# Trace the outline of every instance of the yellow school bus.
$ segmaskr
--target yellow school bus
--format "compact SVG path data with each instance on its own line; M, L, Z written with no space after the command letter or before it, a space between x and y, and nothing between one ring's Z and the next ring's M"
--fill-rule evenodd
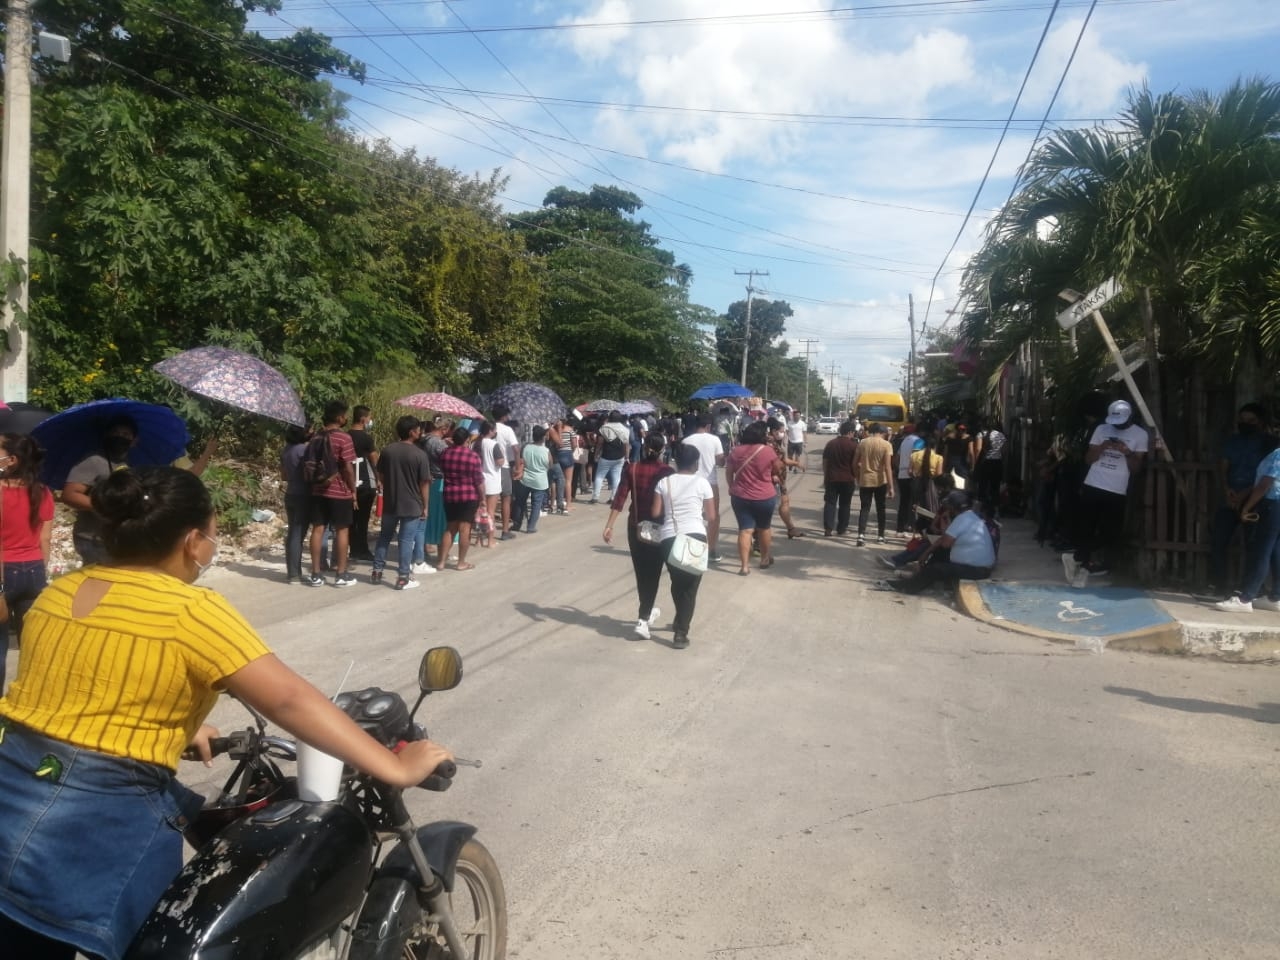
M878 422L893 431L900 429L907 421L907 405L901 393L889 391L872 391L860 393L857 398L853 414L864 426Z

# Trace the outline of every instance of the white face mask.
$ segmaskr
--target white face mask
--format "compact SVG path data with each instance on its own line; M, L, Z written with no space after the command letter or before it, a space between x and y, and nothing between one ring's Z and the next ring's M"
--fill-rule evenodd
M194 561L197 569L196 580L203 576L208 570L217 564L219 557L219 543L218 539L212 538L200 531L196 531L198 535L213 544L214 548L209 561L205 564L201 564L197 561Z
M371 419L367 420L365 425L366 429L372 429L374 425L374 421Z

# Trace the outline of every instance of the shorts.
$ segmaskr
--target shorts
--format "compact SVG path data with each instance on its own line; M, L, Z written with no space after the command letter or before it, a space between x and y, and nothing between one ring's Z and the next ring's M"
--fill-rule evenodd
M501 469L501 487L500 491L502 496L507 497L511 496L513 492L513 486L511 468L504 465Z
M777 496L764 500L748 500L734 496L730 500L740 530L767 529L771 527L773 514L778 502Z
M556 452L556 460L561 469L566 471L572 469L575 465L572 449L561 449Z
M457 502L445 502L444 507L445 519L450 523L464 523L473 524L481 502L474 500Z
M329 526L336 530L352 527L354 516L354 503L349 497L337 498L311 495L310 504L310 520L313 526Z

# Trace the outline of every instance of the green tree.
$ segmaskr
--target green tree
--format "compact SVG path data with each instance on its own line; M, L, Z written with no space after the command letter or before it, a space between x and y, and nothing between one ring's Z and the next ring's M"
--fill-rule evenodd
M747 383L743 385L759 390L764 390L765 369L771 365L776 368L780 359L785 358L789 348L784 343L780 350L776 343L784 333L786 320L793 315L793 310L787 301L755 299L751 304L750 331L747 330L747 300L733 302L717 323L715 336L717 361L724 375L736 380L741 376L743 347L747 345Z

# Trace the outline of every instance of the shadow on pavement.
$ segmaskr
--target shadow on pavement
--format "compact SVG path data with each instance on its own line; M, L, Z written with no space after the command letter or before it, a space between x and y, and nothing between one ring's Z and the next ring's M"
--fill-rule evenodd
M529 602L520 601L512 604L517 611L534 622L557 621L566 625L583 627L601 636L630 639L633 621L621 621L614 617L589 614L576 608L564 606L548 607Z
M1192 713L1217 714L1249 720L1262 723L1280 724L1280 704L1263 703L1256 707L1249 707L1191 698L1167 697L1157 695L1138 689L1109 686L1103 686L1105 692L1133 697L1142 703Z

